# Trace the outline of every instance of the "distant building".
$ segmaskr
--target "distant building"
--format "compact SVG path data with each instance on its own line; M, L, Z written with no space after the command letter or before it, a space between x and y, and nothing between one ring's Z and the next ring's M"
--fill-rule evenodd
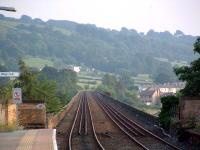
M157 89L151 89L150 88L146 89L147 90L141 92L140 94L140 98L142 102L143 102L147 105L153 105L160 104L160 91Z
M139 92L145 91L147 89L154 86L155 84L144 83L142 84L137 84L139 85L135 84L133 85L136 85L138 88Z
M158 85L152 85L154 84L143 86L144 87L139 90L141 90L140 92L140 96L139 96L142 102L143 102L147 105L153 105L160 104L160 97L166 96L173 95L185 87L185 83L181 82L176 82L178 83L166 83Z
M78 66L74 66L73 70L78 73L80 72L80 67Z
M167 93L160 93L160 97L171 96L176 94L172 92L171 92Z
M164 83L163 85L159 85L158 87L161 93L176 93L185 87L185 83L181 82L176 82L178 83Z
M73 71L77 73L81 72L80 71L80 66L77 66L69 65L65 67L65 70Z

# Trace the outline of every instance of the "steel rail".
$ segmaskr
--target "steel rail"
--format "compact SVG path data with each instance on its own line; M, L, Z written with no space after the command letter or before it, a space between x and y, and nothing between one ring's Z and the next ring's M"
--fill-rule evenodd
M125 120L124 116L120 116L116 111L113 111L113 110L109 105L105 103L100 99L105 106L106 107L107 107L110 112L111 110L111 113L113 113L119 121L123 124L125 124L125 126L129 126L130 127L126 127L132 132L136 131L134 132L137 134L134 135L139 135L136 133L137 132L142 135L144 136L146 135L142 132L138 130L139 129L135 127L132 122ZM133 129L134 131L132 131Z
M100 142L96 134L95 127L94 128L93 118L92 118L90 106L88 101L86 97L86 101L88 109L89 114L90 118L89 116L91 122L93 134L94 134L96 142L98 143L98 146L101 150L105 150L101 143ZM85 96L86 96L86 95L85 94Z
M129 126L127 126L125 122L121 121L119 117L114 114L106 105L103 104L101 105L104 105L104 106L111 115L123 126L127 129L130 130L128 131L137 136L138 134L132 130Z
M87 135L87 113L86 102L86 98L84 92L81 100L82 101L81 106L81 117L79 125L79 133L78 131L79 135L82 135L83 133L82 129L83 131L84 129L84 135Z
M78 115L80 108L81 102L81 98L79 101L78 109L77 109L75 117L73 123L72 127L70 131L68 143L68 146L69 150L72 150L72 143L71 145L72 141L72 136L75 125L75 124L77 120Z
M105 115L106 113L108 117L118 126L120 130L124 133L135 143L139 146L141 147L145 150L150 150L146 147L136 139L130 134L122 127L115 121L111 115L110 113L109 115L108 109L107 111L103 104L99 101L99 97L95 96L97 101L99 105L105 113Z
M84 101L83 103L83 97L81 97L80 101L81 99L81 104L80 108L81 116L79 124L79 129L78 134L81 135L82 128L83 116L84 115L83 111L83 107L84 103L83 105Z
M87 127L88 129L87 120L87 113L88 115L87 110L87 98L84 92L84 104L85 108L84 106L85 110L85 113L84 111L85 117L85 135L87 135L88 131Z
M122 116L127 120L131 122L136 126L145 132L149 134L155 138L156 139L173 148L177 150L181 150L181 149L164 140L151 132L144 128L142 126L135 122L131 120L126 116L123 114L118 110L108 104L106 105L108 105L115 111Z

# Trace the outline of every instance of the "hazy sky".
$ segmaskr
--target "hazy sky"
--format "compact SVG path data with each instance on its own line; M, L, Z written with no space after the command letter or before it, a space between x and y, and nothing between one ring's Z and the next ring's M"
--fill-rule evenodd
M130 29L135 29L141 32L146 32L150 29L154 29L156 31L163 31L167 30L173 33L178 29L183 31L185 34L200 35L200 0L0 0L0 6L11 6L16 8L17 12L15 13L10 12L0 11L0 13L5 15L19 18L21 15L25 14L30 16L33 18L40 18L44 20L52 19L63 20L69 20L74 21L80 23L88 23L95 24L100 27L108 28L113 29L118 29L118 30L122 27L126 27Z

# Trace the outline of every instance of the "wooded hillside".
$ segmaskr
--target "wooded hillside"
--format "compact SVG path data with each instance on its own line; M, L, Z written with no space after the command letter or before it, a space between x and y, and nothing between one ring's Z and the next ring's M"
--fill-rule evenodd
M46 22L39 19L33 19L28 16L23 16L19 19L10 18L0 15L0 63L5 65L12 70L17 70L17 63L19 58L32 57L37 57L47 59L53 62L55 66L59 66L62 64L74 64L78 65L83 64L89 67L93 67L106 72L110 72L119 73L124 71L128 71L133 74L143 73L154 74L164 68L164 72L168 72L172 73L172 64L180 64L194 60L194 57L192 49L192 45L197 38L189 35L184 35L184 33L178 30L174 35L169 32L157 32L150 30L147 34L139 33L133 29L129 30L123 27L120 31L100 28L90 24L80 24L68 21L50 20Z

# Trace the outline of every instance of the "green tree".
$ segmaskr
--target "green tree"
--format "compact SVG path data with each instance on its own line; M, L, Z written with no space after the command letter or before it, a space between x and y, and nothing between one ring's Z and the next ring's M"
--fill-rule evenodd
M185 88L181 90L182 94L186 96L200 96L200 87L200 58L199 58L191 62L190 66L184 66L179 68L175 68L174 70L176 74L181 81L185 81L186 83ZM193 51L199 55L200 53L200 37L198 37L196 41L193 46L195 46L194 47Z
M21 59L19 62L20 75L19 78L19 85L22 89L23 95L23 99L27 99L32 100L36 99L37 92L36 88L37 90L38 82L37 77L37 73L32 73Z
M61 107L61 103L59 97L56 96L56 86L57 86L55 81L46 80L42 80L44 81L39 82L38 86L36 90L37 90L37 95L34 95L38 98L36 99L42 99L44 100L46 104L47 112L55 112L59 111Z
M107 86L110 87L115 87L115 86L117 82L117 80L115 76L114 75L106 74L105 74L102 80L102 83Z
M157 76L155 78L155 82L158 83L162 83L160 84L166 83L170 81L170 76L168 74L162 73L161 73L157 74Z
M24 62L21 59L19 62L20 74L19 81L15 83L17 83L22 89L23 97L23 99L28 100L44 100L47 108L47 112L58 112L61 107L60 98L56 95L57 89L57 85L56 81L48 80L44 78L40 80L38 78L39 73L37 72L31 72Z
M173 82L177 80L175 73L173 72L173 68L171 64L166 62L161 62L153 74L153 77L156 83L160 83L162 84L168 82Z
M66 105L71 99L75 94L77 92L77 88L78 88L76 84L77 82L77 74L75 72L67 70L59 70L59 72L56 68L45 66L42 71L41 71L39 76L39 80L41 80L41 81L45 79L55 81L56 83L56 93L57 97L59 97L61 101L62 105Z
M117 78L113 75L107 74L104 75L102 82L103 83L99 85L96 90L111 94L112 97L126 103L131 105L135 107L140 106L138 105L142 105L141 104L137 97L137 94L133 87L132 87L134 84L131 78L130 73L129 75L126 71L123 76L122 74L121 77Z
M177 106L179 102L179 98L175 96L164 96L166 97L162 97L161 100L162 106L161 113L159 115L159 121L162 127L166 129L170 129L169 128L171 121L171 116L172 118L171 114L172 116L171 111L173 106Z
M121 73L120 80L125 87L129 90L133 90L135 88L134 84L134 80L131 78L131 74L130 73L125 71L126 72Z
M12 99L12 86L13 88L12 83L8 82L10 83L7 83L7 85L1 85L0 88L0 103L3 104L7 104L9 101L10 100Z

